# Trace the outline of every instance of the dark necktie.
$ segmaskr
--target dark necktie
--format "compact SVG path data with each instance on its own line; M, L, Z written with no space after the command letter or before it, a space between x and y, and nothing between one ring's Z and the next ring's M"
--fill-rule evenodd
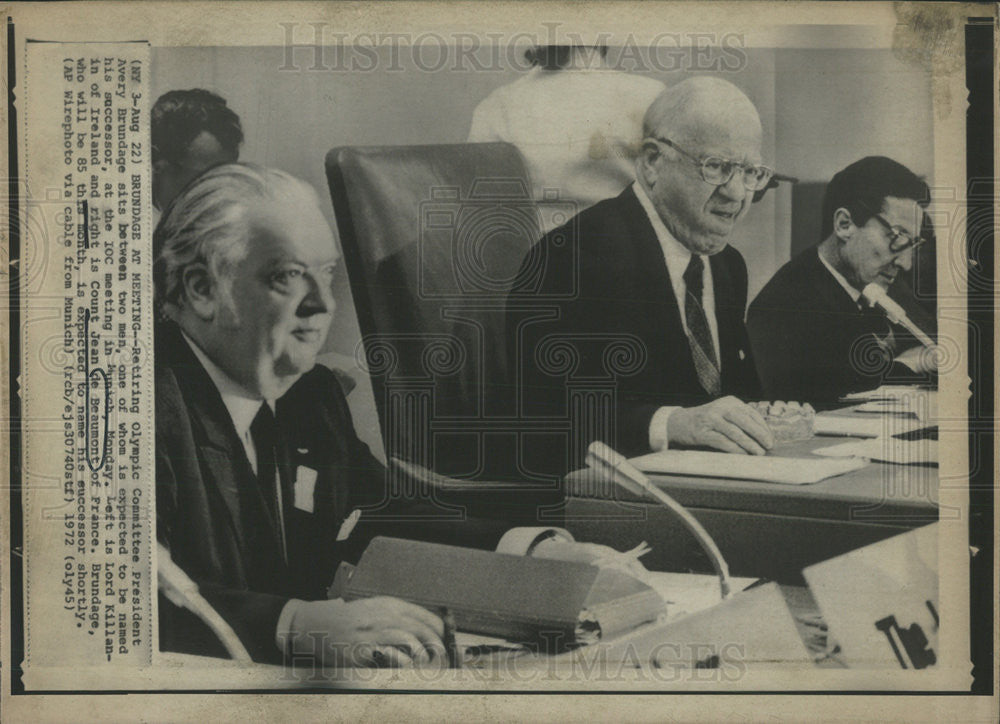
M718 397L721 393L721 378L719 365L706 315L702 306L703 276L704 263L701 256L693 253L683 277L686 289L684 311L692 356L700 383L707 393L712 397Z
M260 488L281 543L282 554L287 562L287 556L280 484L280 473L277 460L276 449L278 438L275 418L269 405L265 402L261 406L250 427L250 431L257 454L257 477Z
M879 349L885 357L886 370L891 363L892 356L896 349L896 341L894 325L888 319L882 311L870 306L860 298L858 302L862 317L865 319L867 326Z

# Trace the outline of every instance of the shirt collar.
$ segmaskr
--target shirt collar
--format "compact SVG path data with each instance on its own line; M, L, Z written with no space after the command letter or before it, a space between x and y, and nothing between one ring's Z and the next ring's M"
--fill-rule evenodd
M640 203L647 215L667 259L668 268L676 268L683 272L689 263L692 255L691 251L676 239L665 225L643 186L637 180L633 185L633 189ZM702 260L706 259L702 254Z
M233 423L237 433L241 438L246 435L264 400L252 394L234 380L213 362L209 358L191 338L182 329L182 336L208 374L219 393ZM267 404L274 410L274 400L266 400Z
M821 262L848 294L854 303L858 304L862 293L854 288L843 275L834 268L818 249L817 253Z

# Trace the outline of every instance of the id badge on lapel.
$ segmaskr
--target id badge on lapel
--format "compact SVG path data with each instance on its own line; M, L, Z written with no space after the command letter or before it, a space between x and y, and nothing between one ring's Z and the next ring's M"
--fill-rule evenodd
M298 510L308 513L314 513L315 509L315 489L318 473L316 469L308 466L299 464L295 469L295 475L293 492L294 494L294 507Z

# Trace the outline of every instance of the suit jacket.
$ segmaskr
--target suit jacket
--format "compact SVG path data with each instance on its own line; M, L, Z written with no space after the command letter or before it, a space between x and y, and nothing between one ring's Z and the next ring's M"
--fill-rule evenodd
M279 662L282 656L275 642L278 616L289 599L322 600L341 560L355 562L376 534L492 549L509 525L507 521L455 514L463 499L446 500L425 486L404 485L400 491L389 487L386 469L356 435L345 397L334 373L319 364L302 377L277 401L275 419L280 430L276 454L281 483L288 556L285 563L276 521L270 517L244 449L218 390L174 324L158 326L155 343L157 537L169 548L172 558L198 585L203 596L228 621L255 660ZM159 596L161 649L221 657L227 655L212 633L193 615ZM343 520L356 508L365 511L347 541L336 541Z
M289 598L322 599L341 558L354 556L365 541L355 535L347 545L335 542L341 523L354 508L378 503L385 495L385 470L355 434L346 401L333 373L319 365L305 375L276 403L276 419L281 431L277 448L289 560L284 561L277 525L263 506L256 479L231 419L214 384L174 325L157 328L155 376L156 402L156 476L158 537L170 550L173 560L197 582L204 596L233 627L256 660L281 659L274 641L278 615ZM221 654L221 646L185 612L164 603L161 596L161 648L205 654ZM315 476L315 486L297 484Z
M916 375L892 360L892 353L918 343L902 328L890 324L881 312L856 304L820 260L816 246L804 251L780 268L751 304L748 316L748 325L755 357L765 393L771 399L806 401L827 406L849 392L873 389L886 382L933 381L927 376ZM888 290L891 297L902 305L910 318L930 334L934 333L933 320L926 315L900 279Z
M613 432L604 435L599 424L592 431L627 456L647 452L651 417L661 405L699 405L711 400L700 384L660 243L646 213L630 186L617 197L595 204L544 237L525 257L516 285L508 300L508 332L514 363L521 371L522 414L526 418L568 415L568 390L586 388L601 396L609 379L614 382ZM719 337L722 393L754 398L759 389L744 322L747 288L746 264L738 251L728 246L710 258ZM571 343L576 359L569 369L561 363L553 334ZM562 468L581 465L584 440L563 461Z

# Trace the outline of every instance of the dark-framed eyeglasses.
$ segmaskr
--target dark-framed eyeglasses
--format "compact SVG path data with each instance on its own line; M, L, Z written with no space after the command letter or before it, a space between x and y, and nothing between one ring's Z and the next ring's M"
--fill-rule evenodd
M699 169L702 177L707 183L717 186L726 185L739 169L741 175L741 179L746 189L752 191L759 191L766 187L774 174L774 170L764 165L748 164L716 156L697 157L668 139L660 137L651 137L650 140L661 143L677 151L696 165Z
M872 218L876 219L885 229L889 237L889 247L891 252L895 254L901 253L907 250L916 248L928 240L924 237L913 237L910 233L898 226L890 224L881 214L873 214Z

